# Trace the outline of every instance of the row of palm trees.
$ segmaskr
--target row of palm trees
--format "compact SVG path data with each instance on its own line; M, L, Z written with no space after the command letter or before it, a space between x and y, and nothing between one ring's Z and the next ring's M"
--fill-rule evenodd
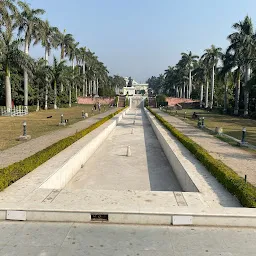
M68 91L69 99L69 105L71 105L71 96L73 90L75 93L76 100L78 96L78 91L82 91L82 96L93 95L98 95L99 86L108 86L108 71L105 65L99 61L97 55L84 47L79 47L79 43L75 41L74 37L65 31L62 34L57 27L52 27L48 20L44 21L40 17L46 12L42 9L32 9L29 4L21 1L11 0L0 0L0 67L4 75L5 97L6 107L8 112L12 107L12 97L11 74L14 67L24 70L24 106L27 107L29 99L29 91L30 87L36 87L39 93L40 88L44 87L44 108L48 109L48 94L53 85L54 93L54 108L57 108L58 94L61 95L64 91ZM45 51L45 57L37 61L30 57L30 50L31 46L40 43ZM52 66L49 63L49 59L52 49L60 48L60 62L54 57ZM37 104L39 108L39 96ZM24 46L23 50L20 48Z
M154 81L154 86L159 90L174 95L178 97L191 98L193 91L199 90L200 105L212 109L214 104L216 79L217 78L219 84L223 85L224 91L224 111L227 111L227 98L228 84L233 83L235 88L234 93L234 114L238 114L240 105L239 101L243 101L243 107L244 115L248 116L249 96L249 92L253 87L256 81L255 75L256 73L256 35L254 31L252 22L250 17L246 16L244 20L236 23L232 26L236 31L227 37L230 43L229 47L224 53L221 48L213 45L204 51L204 54L200 57L190 52L181 54L181 59L176 65L165 70L164 79L165 81L160 88L156 83L156 77L148 81L150 82ZM244 99L241 99L241 83L242 85ZM210 100L209 97L209 91L210 93ZM209 84L211 85L209 89Z

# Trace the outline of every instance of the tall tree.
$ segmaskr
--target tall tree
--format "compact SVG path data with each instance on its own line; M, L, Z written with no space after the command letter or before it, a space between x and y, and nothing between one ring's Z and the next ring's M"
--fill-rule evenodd
M23 31L25 35L24 50L25 54L29 55L29 50L31 42L35 37L36 33L36 31L40 29L42 27L43 23L41 19L40 20L39 16L43 14L46 12L42 9L31 9L29 5L27 3L20 1L18 1L18 5L19 5L22 11L21 12L17 17L17 22L19 33L20 35ZM28 73L26 69L24 69L24 106L27 107L28 105Z
M63 83L64 79L65 61L66 60L63 60L59 62L57 61L56 57L54 57L53 62L53 64L50 70L53 84L54 88L54 109L57 109L57 84Z
M250 80L251 66L252 61L255 59L256 49L256 44L254 31L252 22L250 17L246 16L244 20L234 24L233 25L232 27L237 31L229 35L228 38L230 42L230 46L229 46L227 51L232 53L233 51L240 59L242 64L245 71L244 96L244 115L247 116L248 114L249 98L249 94L248 87L246 86L248 81Z
M27 71L31 73L33 69L33 60L28 56L21 51L20 52L19 47L22 42L21 40L13 40L13 35L14 27L10 27L8 26L5 31L0 31L0 62L2 66L4 72L5 80L5 90L6 104L7 112L11 112L10 111L12 107L12 100L11 83L10 79L11 73L11 69L13 66L22 68L26 68Z
M191 96L192 88L192 78L191 73L196 63L198 58L200 57L196 55L193 55L191 51L187 54L188 53L181 53L182 57L182 62L183 60L184 64L187 68L189 72L189 83L188 94L188 98L192 97Z
M211 48L205 50L205 54L201 57L206 60L211 67L212 71L211 76L211 95L210 106L211 110L213 106L214 95L214 91L215 73L215 69L217 65L219 59L221 58L222 54L222 48L218 47L216 47L213 45L212 44Z
M64 60L66 54L67 55L69 53L74 43L74 40L73 35L69 34L66 34L66 30L65 29L63 33L59 32L58 37L59 45L61 49L60 59L61 61ZM60 91L63 92L63 85L61 82L60 87L61 85Z
M58 45L58 35L59 31L57 27L51 27L48 20L47 20L41 24L44 26L40 27L41 28L36 31L35 40L35 44L36 44L40 41L45 50L45 66L48 66L49 62L49 58L51 51L52 47L56 49ZM49 109L48 108L48 93L49 81L47 80L47 76L46 74L45 81L45 110Z

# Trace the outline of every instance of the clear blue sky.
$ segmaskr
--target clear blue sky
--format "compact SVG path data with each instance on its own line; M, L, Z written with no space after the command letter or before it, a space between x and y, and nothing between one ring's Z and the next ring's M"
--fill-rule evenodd
M162 73L170 65L175 65L180 57L180 53L191 50L195 54L200 55L212 44L226 49L228 42L225 37L232 32L232 24L244 18L247 13L252 19L256 26L256 0L250 0L89 0L28 0L32 8L42 8L46 10L45 18L49 20L52 26L57 26L61 30L66 29L67 33L71 33L80 44L89 48L105 63L112 74L118 74L124 76L129 76L138 81L145 81L148 77ZM42 55L42 50L37 47L31 50L33 56L38 57Z

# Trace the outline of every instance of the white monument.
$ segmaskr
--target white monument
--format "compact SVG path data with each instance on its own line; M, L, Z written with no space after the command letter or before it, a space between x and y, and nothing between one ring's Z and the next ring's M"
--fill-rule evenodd
M120 94L127 95L127 92L129 96L142 95L147 95L148 93L148 84L146 83L139 83L134 80L132 80L132 86L129 86L128 88L129 79L128 77L124 77L124 78L126 82L126 86L122 88L118 89L119 90L115 93Z

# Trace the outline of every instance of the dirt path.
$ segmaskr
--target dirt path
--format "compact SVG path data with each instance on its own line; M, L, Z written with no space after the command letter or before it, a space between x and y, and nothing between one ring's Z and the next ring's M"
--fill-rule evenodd
M11 164L22 160L38 152L60 140L67 137L72 135L79 131L84 129L108 115L117 111L117 107L110 110L101 114L96 115L85 120L78 122L63 129L55 131L31 140L0 152L0 168L2 168L11 165Z
M251 183L256 186L256 158L254 154L248 152L238 148L232 146L218 139L213 136L202 131L186 123L179 119L169 115L157 109L154 109L155 112L161 116L173 126L204 148L215 158L220 160L235 171L239 175L244 178L245 175L247 175L247 180Z

